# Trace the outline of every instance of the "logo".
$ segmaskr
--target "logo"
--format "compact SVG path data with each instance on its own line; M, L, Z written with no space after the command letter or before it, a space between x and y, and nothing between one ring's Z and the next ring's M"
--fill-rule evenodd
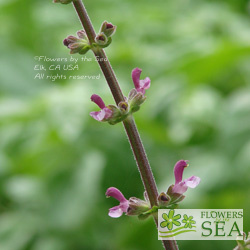
M230 240L243 239L243 209L176 209L158 209L158 239L161 240Z

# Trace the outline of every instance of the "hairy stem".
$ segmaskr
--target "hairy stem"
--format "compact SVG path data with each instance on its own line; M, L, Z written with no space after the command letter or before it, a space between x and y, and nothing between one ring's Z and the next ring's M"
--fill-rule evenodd
M129 141L136 161L140 172L141 176L145 189L147 192L151 205L152 206L157 205L158 192L157 189L156 185L146 154L138 131L134 120L132 116L130 116L123 122Z
M151 207L158 204L157 197L158 199L158 193L156 184L151 170L150 165L145 152L141 139L134 120L132 116L130 116L123 122L125 130L127 134L140 174L151 205ZM99 65L104 75L109 86L116 103L117 105L120 102L125 100L114 72L108 59L103 49L97 49L93 51L95 55L98 60ZM91 44L95 41L95 37L96 35L92 24L89 18L86 10L81 0L73 0L73 4L80 20ZM165 249L177 250L178 249L177 245L175 241L169 241L163 240L163 245ZM154 216L155 223L158 224L157 216Z
M111 90L113 96L117 104L122 101L124 101L124 97L118 83L117 79L111 66L103 49L99 49L94 51L94 53L98 60L98 62L104 75ZM95 40L96 35L91 22L89 18L85 8L81 0L76 0L78 1L73 1L73 4L78 15L80 22L81 22L88 37L90 44L91 44L96 41Z
M130 115L123 123L133 152L139 169L144 186L150 200L151 206L157 205L157 201L158 193L156 185L145 151L133 118ZM114 72L105 53L103 49L98 48L93 51L98 60L99 65L102 71L111 90L113 96L117 104L122 101L124 101L124 97L121 90L118 82ZM81 22L89 39L90 43L93 43L95 39L95 32L92 25L85 8L81 0L74 0L73 4L75 8Z

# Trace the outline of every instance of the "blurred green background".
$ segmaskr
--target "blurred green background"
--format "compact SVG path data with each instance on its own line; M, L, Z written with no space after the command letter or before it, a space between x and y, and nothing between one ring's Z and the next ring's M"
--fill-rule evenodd
M0 0L0 33L1 37L0 62L0 250L150 250L161 249L161 242L157 240L157 231L151 219L142 222L133 217L109 218L108 209L117 204L117 200L104 198L106 189L111 186L119 188L127 198L132 196L143 197L143 187L122 124L113 126L96 122L88 113L99 108L88 99L94 93L101 95L108 105L114 102L103 77L98 80L35 80L35 56L60 57L70 57L68 49L62 45L62 39L82 28L71 5L54 4L50 1L28 0ZM164 0L149 1L141 0L85 0L86 6L97 32L103 20L107 20L118 26L112 45L106 50L123 90L127 94L132 87L131 70L137 66L143 69L142 78L149 76L153 82L147 93L147 101L135 116L160 191L166 191L167 187L174 182L173 167L178 159L190 160L190 167L185 170L184 178L197 174L201 179L200 187L188 191L180 208L244 208L244 231L250 231L250 184L250 42L249 1L243 0L178 0L174 1ZM179 241L180 249L233 249L237 243L233 241ZM51 74L80 75L98 75L100 71L96 61L79 63L79 71L55 71ZM94 58L89 52L86 57ZM43 63L46 67L52 63Z

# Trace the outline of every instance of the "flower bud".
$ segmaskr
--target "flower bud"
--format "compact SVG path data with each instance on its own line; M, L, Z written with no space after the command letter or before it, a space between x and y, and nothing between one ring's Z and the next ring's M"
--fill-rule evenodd
M114 125L119 122L121 121L121 113L119 109L114 105L108 105L107 108L109 108L112 112L112 116L107 120L109 124Z
M65 40L64 38L63 44L66 46L69 46L70 44L82 42L80 41L82 40L76 37L71 35L72 36L68 36Z
M97 46L103 48L104 48L110 45L112 41L111 37L108 37L102 32L96 36L95 41Z
M87 39L87 36L85 31L84 30L81 30L77 31L77 36L81 39Z
M137 93L138 93L136 89L133 89L129 92L128 99L130 101L134 98Z
M128 112L128 103L126 102L120 102L118 105L119 108L122 114L127 114Z
M113 105L109 105L107 106L113 113L112 117L108 120L109 124L113 125L118 123L126 119L129 114L127 110L128 110L128 104L125 102L120 102L117 107Z
M170 196L163 192L158 196L159 205L161 206L165 206L164 207L168 205L171 199Z
M72 0L55 0L52 2L57 3L68 4L72 2Z
M108 37L112 36L115 32L116 30L116 25L115 27L112 23L108 23L107 21L104 21L102 24L100 32L101 34L102 32Z
M149 210L150 210L150 205L146 201L139 199L135 197L131 197L129 200L129 206L127 211L127 215L140 215Z
M79 37L71 36L73 35L66 37L68 38L64 39L63 44L69 48L70 50L70 54L76 54L74 53L84 54L91 48L88 42L85 32L82 30L81 30L77 32L77 36Z
M108 40L107 36L103 33L98 34L95 39L95 40L98 45L106 45L108 41Z
M167 195L171 198L171 204L175 204L180 202L186 197L182 194L176 193L173 192L173 189L174 185L173 185L169 186L169 187L167 191Z

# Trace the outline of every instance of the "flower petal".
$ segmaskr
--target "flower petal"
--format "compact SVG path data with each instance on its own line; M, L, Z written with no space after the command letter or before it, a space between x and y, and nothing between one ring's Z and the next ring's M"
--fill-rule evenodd
M121 206L116 206L111 208L110 207L108 215L111 217L116 218L120 217L121 215L122 217L123 211L120 207Z
M129 206L129 201L127 200L123 202L120 202L120 207L124 213L127 213Z
M104 110L100 110L102 111L90 112L90 116L92 116L95 120L100 121L102 121L105 117L105 111Z
M183 181L187 187L194 188L200 183L200 178L196 176L192 176L190 177L187 179L186 179Z
M113 113L111 109L105 107L103 110L104 114L105 112L104 119L107 119L111 117Z
M142 93L143 97L145 94L145 89L143 88L138 88L137 91L138 92Z
M143 80L140 80L139 84L140 82L140 88L147 89L151 86L150 85L151 81L149 77L147 77Z
M74 36L69 36L64 40L67 40L68 43L72 43L81 42L81 40Z
M187 184L186 186L184 182L180 182L180 183L175 184L172 189L172 192L175 193L182 194L186 192L188 188Z
M187 161L183 160L181 160L177 162L174 167L175 183L176 184L181 182L182 180L184 168L187 167L188 163L187 165Z
M91 97L91 101L92 101L98 105L101 109L104 109L105 107L105 105L101 97L95 94L94 93Z
M111 188L108 188L106 192L106 196L110 197L110 196L116 199L121 202L127 202L127 200L123 195L121 192L121 191L114 187L109 187Z
M188 187L193 188L195 188L200 182L200 178L196 176L192 176L179 183L175 184L173 188L172 189L173 193L177 193L182 194L187 191Z
M142 70L138 68L136 68L132 70L132 79L134 83L135 88L138 89L140 88L140 77Z

